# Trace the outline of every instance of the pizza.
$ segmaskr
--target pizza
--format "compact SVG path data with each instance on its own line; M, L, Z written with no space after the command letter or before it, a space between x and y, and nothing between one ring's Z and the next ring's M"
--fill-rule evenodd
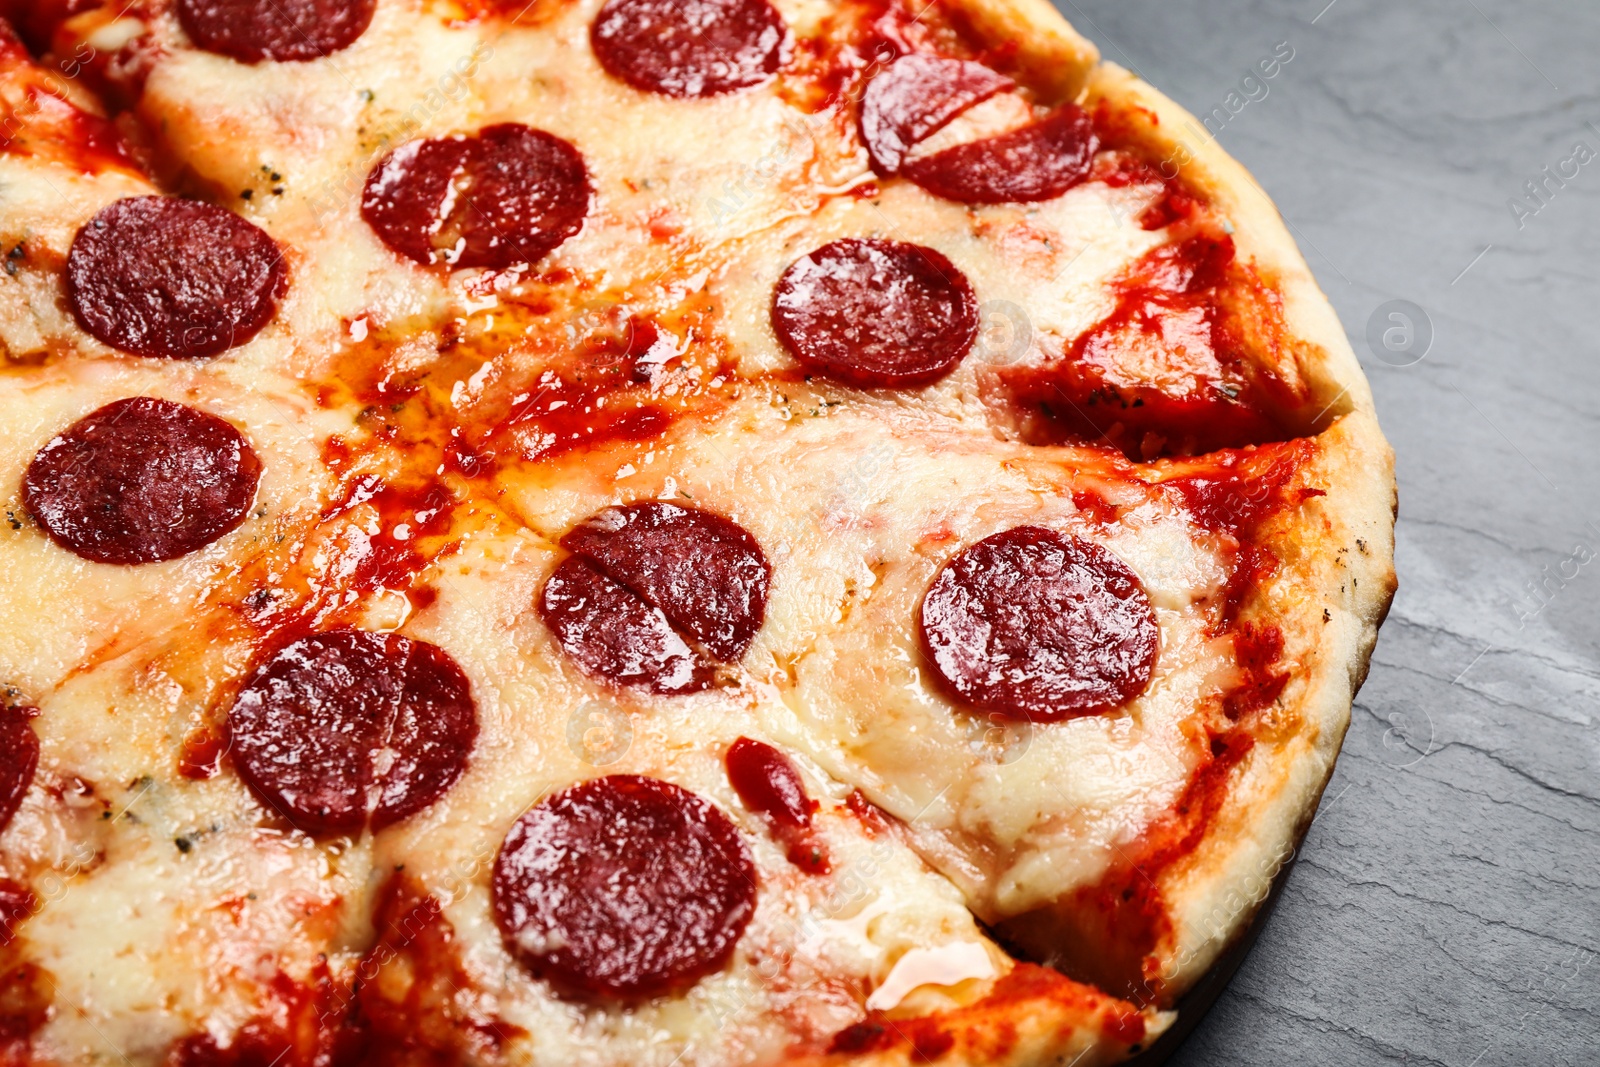
M1355 356L1267 196L1181 109L1095 49L1037 0L15 0L0 45L0 578L10 619L0 635L0 1043L5 1063L268 1067L371 1064L1096 1064L1144 1053L1196 1011L1184 998L1242 939L1316 809L1392 590L1393 465Z

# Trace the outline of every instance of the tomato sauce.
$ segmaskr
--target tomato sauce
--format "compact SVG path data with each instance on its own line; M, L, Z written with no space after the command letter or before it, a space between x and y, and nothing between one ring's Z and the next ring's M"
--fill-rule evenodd
M505 1042L524 1031L479 1010L458 993L475 985L461 965L454 932L434 899L402 875L394 875L380 893L374 917L378 938L348 979L335 979L326 963L319 964L306 983L279 972L269 983L270 1005L252 1018L225 1044L202 1032L180 1039L168 1050L168 1067L395 1067L401 1064L458 1062L495 1058ZM0 1018L0 1037L5 1037L5 1019Z
M460 994L477 986L462 963L454 929L443 914L438 901L403 874L395 874L381 891L373 922L380 935L357 968L348 1016L338 1035L342 1054L340 1067L380 1067L404 1063L449 1063L497 1059L505 1043L526 1031L484 1011L481 1003Z
M225 1045L206 1033L193 1034L176 1041L167 1052L167 1067L313 1067L350 1062L345 1054L343 997L340 984L331 977L326 961L316 967L308 982L297 981L279 970L268 982L267 998L272 1005L244 1023Z
M182 777L192 780L207 780L218 775L225 744L219 732L214 728L208 725L198 728L185 737L180 749L178 772Z
M814 831L812 817L819 804L807 796L802 779L788 757L774 747L742 736L729 749L726 756L727 773L736 791L748 807L765 817L774 838L786 846L789 861L809 874L824 875L830 872L831 864L825 844Z
M55 1011L53 981L49 972L30 962L17 962L9 952L0 960L0 1012L0 1064L27 1064L33 1062L30 1053L33 1035L47 1022Z
M705 297L693 297L659 317L640 314L580 292L564 292L557 297L536 286L531 293L505 295L490 327L450 323L438 333L438 357L419 372L396 376L391 365L396 350L412 342L413 332L400 323L393 330L368 336L345 356L336 370L338 384L324 402L336 405L351 397L370 406L362 429L379 440L364 447L390 446L406 457L413 470L432 470L441 463L452 473L480 485L458 487L469 496L487 491L481 483L505 469L564 462L572 453L648 443L659 438L686 417L713 413L734 390L733 360L711 327L713 310Z
M1078 891L1071 904L1084 926L1095 929L1104 946L1095 977L1110 990L1141 1005L1153 1003L1167 1007L1170 1001L1157 952L1171 941L1172 923L1158 880L1162 872L1195 850L1227 796L1230 774L1255 744L1247 733L1237 731L1210 735L1203 762L1165 817L1147 830L1136 844L1123 850L1125 857L1095 885Z
M1204 206L1202 198L1192 192L1178 179L1165 177L1158 168L1132 153L1119 148L1107 148L1096 160L1089 179L1101 182L1113 188L1123 188L1135 186L1158 187L1158 191L1137 217L1141 228L1150 231L1162 229L1197 218ZM1103 143L1114 143L1115 134L1108 128L1107 109L1103 104L1094 114L1096 131Z
M377 512L376 532L368 534L365 552L355 558L342 587L367 594L381 589L407 590L416 574L426 567L436 553L427 550L448 528L457 499L447 486L427 477L410 483L391 484L377 475L361 475L347 486L342 498L322 512L322 522L332 521L365 504Z
M846 807L857 819L865 833L870 837L877 837L890 829L889 817L876 805L870 801L860 789L853 789L846 799Z
M1002 370L998 374L1012 401L1033 417L1024 419L1024 435L1033 443L1088 443L1115 447L1134 460L1207 453L1218 449L1286 440L1297 436L1297 428L1279 418L1289 388L1271 377L1251 355L1240 317L1225 303L1249 283L1249 275L1238 266L1234 244L1230 237L1202 234L1154 249L1124 272L1113 287L1118 301L1113 312L1070 344L1060 358L1044 364Z
M1289 490L1289 484L1316 454L1316 444L1306 438L1259 448L1230 449L1190 461L1179 461L1168 466L1159 484L1173 491L1196 523L1204 529L1237 534L1247 533L1274 511L1324 495L1323 490L1312 487Z

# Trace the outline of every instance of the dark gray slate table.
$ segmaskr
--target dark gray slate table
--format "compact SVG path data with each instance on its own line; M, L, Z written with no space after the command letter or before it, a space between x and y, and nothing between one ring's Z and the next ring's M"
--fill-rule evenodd
M1198 115L1224 108L1211 127L1275 198L1364 363L1398 461L1401 512L1396 538L1400 587L1331 785L1277 909L1249 957L1174 1065L1437 1064L1459 1067L1600 1066L1600 376L1600 2L1580 0L1056 0L1064 13L1112 59L1134 69ZM1294 56L1265 86L1240 82L1284 41Z

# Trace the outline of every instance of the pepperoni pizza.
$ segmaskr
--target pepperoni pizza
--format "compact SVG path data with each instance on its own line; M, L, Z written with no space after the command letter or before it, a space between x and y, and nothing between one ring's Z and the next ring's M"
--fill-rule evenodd
M0 640L0 1059L7 1063L283 1066L373 1064L1111 1063L1145 1051L1184 1014L1184 995L1238 942L1307 824L1332 767L1393 584L1391 460L1355 357L1266 196L1177 106L1097 54L1041 0L13 0L0 38L0 577L10 616Z

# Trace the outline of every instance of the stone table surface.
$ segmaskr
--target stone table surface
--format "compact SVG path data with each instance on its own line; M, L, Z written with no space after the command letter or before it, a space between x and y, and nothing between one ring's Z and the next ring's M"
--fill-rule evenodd
M1474 1067L1600 1064L1600 403L1600 7L1586 0L1055 0L1065 15L1111 59L1134 70L1198 115L1274 197L1363 362L1397 458L1400 500L1396 561L1401 583L1333 778L1277 909L1228 989L1171 1062L1178 1065L1427 1064ZM1260 60L1293 49L1273 79L1245 82Z

